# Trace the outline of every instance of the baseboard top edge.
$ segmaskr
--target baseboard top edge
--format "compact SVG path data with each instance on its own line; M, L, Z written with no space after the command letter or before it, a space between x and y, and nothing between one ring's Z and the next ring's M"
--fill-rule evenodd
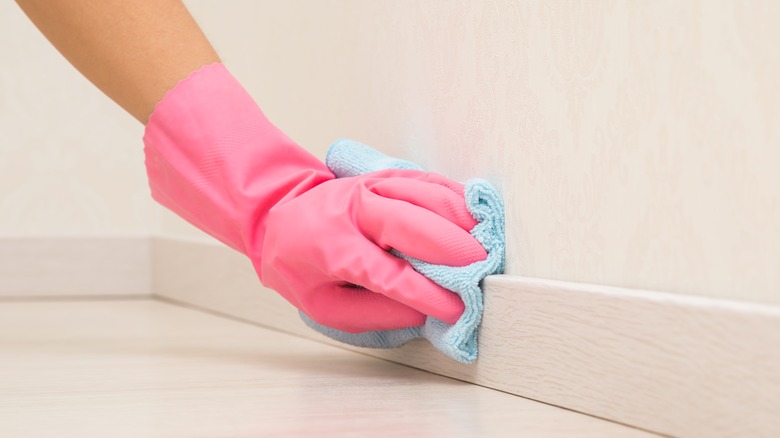
M510 275L493 275L485 278L484 283L485 287L495 286L522 290L525 289L537 292L541 289L555 290L581 294L585 293L620 299L639 299L654 302L683 306L690 306L713 309L720 308L724 310L755 313L757 312L765 316L780 318L780 305L772 303L758 302L711 296L631 288L616 286L604 285Z

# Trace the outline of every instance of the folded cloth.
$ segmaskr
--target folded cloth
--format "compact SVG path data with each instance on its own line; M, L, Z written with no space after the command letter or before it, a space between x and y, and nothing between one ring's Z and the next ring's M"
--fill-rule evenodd
M425 338L443 353L462 363L471 363L476 360L478 351L477 334L483 311L483 298L479 283L486 275L503 273L505 258L504 211L503 201L497 190L487 181L480 179L471 179L465 183L465 200L468 210L479 223L470 232L489 254L485 260L462 267L436 265L410 257L393 250L393 254L408 261L414 269L441 286L457 293L465 304L465 311L455 324L448 324L429 316L423 326L403 329L365 332L353 334L320 325L301 313L301 317L307 325L331 338L350 345L372 348L397 348L416 338ZM390 168L422 170L419 166L411 162L386 156L380 152L353 140L344 139L336 141L330 148L325 163L337 177L351 177Z

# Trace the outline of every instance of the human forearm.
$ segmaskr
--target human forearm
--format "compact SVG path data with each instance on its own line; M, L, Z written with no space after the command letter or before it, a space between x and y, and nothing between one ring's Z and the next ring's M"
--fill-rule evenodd
M181 1L175 0L16 0L21 8L48 39L81 73L113 100L142 123L146 123L156 103L180 80L199 67L219 60L218 56Z

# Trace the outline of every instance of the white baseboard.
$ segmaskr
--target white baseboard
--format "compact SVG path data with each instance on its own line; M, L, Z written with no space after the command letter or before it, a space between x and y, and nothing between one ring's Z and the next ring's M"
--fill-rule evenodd
M411 366L660 433L678 436L780 436L780 307L665 293L505 276L489 277L484 284L486 307L480 334L480 357L475 365L461 365L440 355L425 341L416 341L398 350L356 350ZM160 297L325 342L333 342L307 328L298 319L297 312L275 293L261 286L249 262L242 256L222 246L158 237L152 242L155 267L154 290Z
M99 296L130 296L151 295L151 275L150 239L146 237L4 237L0 239L0 297Z

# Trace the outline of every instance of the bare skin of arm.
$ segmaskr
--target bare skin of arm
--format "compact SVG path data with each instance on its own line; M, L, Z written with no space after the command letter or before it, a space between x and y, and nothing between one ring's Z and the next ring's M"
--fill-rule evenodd
M219 57L181 1L172 0L17 0L18 4L49 41L92 83L144 125L154 108L168 90L191 72L207 64L219 61Z

